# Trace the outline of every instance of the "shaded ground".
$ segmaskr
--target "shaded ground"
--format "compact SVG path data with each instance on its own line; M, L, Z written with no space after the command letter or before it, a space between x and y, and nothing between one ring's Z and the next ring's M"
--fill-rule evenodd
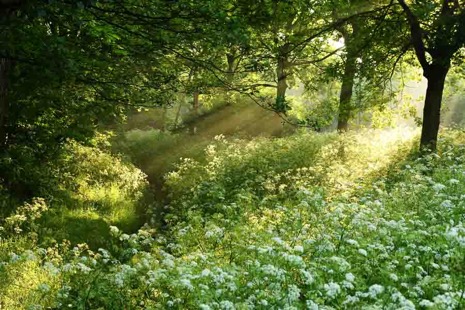
M153 127L147 127L146 116L137 114L135 118L146 119L140 128L129 131L125 135L128 146L121 148L117 146L117 150L130 156L132 161L147 175L150 182L154 188L158 199L163 199L163 175L174 168L175 163L182 157L194 158L200 160L203 156L203 150L215 136L220 135L231 137L251 138L260 136L267 137L273 136L278 137L289 133L295 130L290 125L284 124L281 118L273 112L267 111L254 104L238 106L225 106L209 114L202 115L172 133L161 133L156 129L155 122ZM139 113L149 113L153 115L153 111ZM135 124L133 119L129 119L131 123Z
M186 128L183 128L177 131L192 134L193 127L196 135L211 138L217 135L222 134L226 136L239 136L244 137L267 136L281 136L292 129L283 124L283 120L275 113L270 111L265 110L253 104L242 106L226 106L217 110L213 113L200 116L187 124Z

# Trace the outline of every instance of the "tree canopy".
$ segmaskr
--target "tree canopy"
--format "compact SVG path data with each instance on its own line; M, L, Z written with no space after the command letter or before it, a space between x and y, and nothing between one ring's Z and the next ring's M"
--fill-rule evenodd
M302 82L308 92L331 79L340 81L338 117L340 130L346 130L353 113L390 100L386 87L400 62L409 61L414 54L428 82L423 120L421 146L435 148L439 126L441 102L445 79L450 66L461 63L465 38L465 5L458 0L412 1L329 1L296 0L292 1L265 0L257 2L216 0L199 2L158 0L148 1L125 0L111 1L35 1L5 0L1 2L0 87L0 132L2 181L14 187L15 180L23 179L24 163L52 159L67 139L85 141L93 135L99 125L120 118L132 107L171 106L176 94L182 93L192 96L192 105L197 110L200 94L211 94L220 90L245 94L286 118L290 107L286 95L290 85ZM366 104L356 104L353 94L357 86L364 90L357 95L366 94ZM275 98L270 98L267 88L273 90Z
M204 309L465 309L465 64L465 0L4 0L0 0L0 309Z

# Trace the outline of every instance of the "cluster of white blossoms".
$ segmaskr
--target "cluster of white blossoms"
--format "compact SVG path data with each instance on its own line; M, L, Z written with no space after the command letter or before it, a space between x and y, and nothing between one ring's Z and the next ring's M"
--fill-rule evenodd
M456 243L461 247L465 247L465 228L462 223L462 221L455 226L451 227L447 229L445 234L447 238Z
M172 222L165 232L149 233L146 229L134 234L125 234L116 227L109 227L117 247L97 251L71 250L60 256L52 251L34 250L8 253L0 266L0 272L18 273L19 266L35 266L39 274L33 288L38 300L44 296L51 307L59 304L76 308L101 308L111 302L113 307L159 309L389 309L465 309L464 275L465 221L465 205L462 201L465 190L465 158L460 157L465 149L457 147L453 156L422 158L397 171L396 175L368 182L352 179L336 190L325 187L325 179L309 181L309 175L319 173L325 177L326 165L259 176L232 194L227 180L208 179L201 187L190 188L181 205L173 205L169 210ZM215 170L231 162L252 175L254 169L247 160L262 161L237 149L226 158L221 155L220 146L208 152L216 161ZM283 193L277 189L283 180L293 180ZM330 156L337 156L337 149L325 149ZM350 168L339 162L341 169ZM268 188L260 187L266 181ZM208 199L196 199L202 195ZM233 144L222 147L234 148Z

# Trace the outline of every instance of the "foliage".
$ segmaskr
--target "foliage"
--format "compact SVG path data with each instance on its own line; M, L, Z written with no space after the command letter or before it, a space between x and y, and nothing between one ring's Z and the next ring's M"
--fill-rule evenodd
M76 242L87 242L92 245L106 244L107 232L108 225L118 225L126 231L135 231L145 219L146 213L151 204L146 177L141 171L132 165L95 147L87 147L74 143L70 143L61 164L59 185L62 193L54 196L54 203L42 224L47 231L43 235L43 239L47 241L66 239Z
M166 177L166 184L175 199L190 206L206 202L212 205L223 203L241 195L244 191L259 199L269 195L287 194L291 189L287 187L294 183L292 176L295 175L313 185L341 186L343 181L348 182L352 175L362 179L369 174L371 170L366 168L367 160L374 160L375 145L378 149L381 143L386 146L386 154L376 153L376 163L371 169L383 167L381 156L386 156L386 160L396 151L388 149L391 144L411 138L411 133L403 134L399 131L388 134L380 134L375 131L366 131L366 134L377 137L376 142L365 140L361 134L350 134L340 137L335 134L319 134L307 133L270 141L266 139L255 139L251 141L239 141L230 142L219 136L216 143L208 147L206 151L207 165L186 158L176 171L169 173ZM344 171L345 157L350 157L353 161L350 165L351 169ZM279 190L279 185L268 185L282 181L286 189ZM295 170L305 167L306 174ZM201 210L206 210L208 206L198 206ZM356 162L356 158L360 158L361 162ZM345 186L350 187L349 183Z
M259 141L230 156L219 148L244 143L218 141L215 152L209 147L210 161L204 165L211 167L211 192L219 191L227 183L225 171L238 180L244 171L250 171L248 177L252 182L239 184L243 189L239 195L227 195L214 212L206 208L210 203L210 198L182 206L173 201L173 215L179 216L165 235L146 228L134 234L126 234L110 226L113 246L107 250L90 251L84 244L71 248L65 244L49 248L18 251L10 247L8 255L2 257L2 306L9 310L36 307L110 308L115 309L133 308L160 309L169 307L213 309L284 308L334 309L368 308L404 309L427 308L438 309L461 308L463 304L463 207L461 196L464 189L463 132L445 131L440 153L417 159L405 159L411 140L393 133L387 136L377 132L380 140L367 140L355 135L346 139L344 160L333 136L305 135L291 138L288 145L283 140ZM357 175L342 172L338 180L319 182L308 177L323 170L337 158L341 159L331 169L340 170L350 167ZM310 162L302 162L299 149L293 148L298 138L315 142L320 155ZM200 186L187 192L190 173L184 173L182 167L194 167L185 163L178 172L178 177L169 176L173 188L177 184L186 189L184 195L194 195L203 190ZM390 144L380 164L375 161L380 149L378 142ZM270 150L278 151L289 161L282 163L274 160ZM401 157L396 141L408 142ZM257 183L260 173L270 172L269 178ZM341 185L342 180L353 183L349 186ZM365 174L364 181L356 177ZM259 168L254 175L252 167Z
M396 130L363 130L341 134L302 131L285 138L228 139L218 135L212 143L207 138L220 127L223 132L237 131L239 119L256 131L276 127L277 118L253 112L249 106L233 107L232 103L254 103L294 118L318 131L332 122L336 107L334 87L340 84L350 111L394 104L384 91L398 63L412 44L429 84L421 144L435 142L444 82L451 63L459 63L463 54L464 14L462 2L449 0L421 1L339 1L333 0L257 1L138 1L134 0L62 1L0 1L0 309L74 308L79 309L251 309L413 309L418 308L449 309L465 307L464 246L465 132L444 129L439 152L418 157L414 150L417 133L404 127ZM159 105L163 110L159 128L132 128L111 139L99 131L123 118L126 112ZM303 83L306 97L286 99L286 91ZM386 123L385 114L369 111L367 117L374 125ZM196 120L205 119L205 134L197 134ZM337 32L346 39L341 49L336 48ZM453 93L463 88L459 78L454 83ZM404 36L407 25L411 29L408 41ZM176 106L173 114L169 116L168 106Z
M69 142L61 156L55 163L55 175L53 187L43 192L45 199L33 199L31 203L26 202L22 206L12 203L2 210L3 217L2 221L5 225L6 233L15 235L16 239L21 240L27 232L35 235L34 240L40 244L48 244L65 239L75 242L86 242L93 246L107 244L108 232L108 226L116 224L126 231L136 231L146 219L147 210L151 207L150 195L145 175L138 169L117 157L104 152L101 148L84 146L74 142ZM106 141L106 137L101 136L101 142Z
M124 1L119 4L102 1L73 2L63 1L13 1L16 5L1 12L2 34L0 56L1 60L0 141L2 148L0 156L1 184L21 198L29 198L34 195L41 195L41 187L49 188L47 174L28 174L31 166L52 166L68 139L85 142L92 138L99 126L120 119L129 108L141 106L169 105L171 97L178 86L179 71L176 62L180 60L171 52L167 52L172 45L173 36L178 36L177 30L189 26L188 21L200 17L184 18L173 17L178 13L183 15L188 8L165 6L166 11L154 10L162 15L150 17L165 19L165 25L154 23L156 31L151 33L151 40L147 40L143 33L154 29L142 28L126 15L120 27L114 24L121 19L118 8L127 5L138 12L131 1ZM174 42L188 44L187 36Z

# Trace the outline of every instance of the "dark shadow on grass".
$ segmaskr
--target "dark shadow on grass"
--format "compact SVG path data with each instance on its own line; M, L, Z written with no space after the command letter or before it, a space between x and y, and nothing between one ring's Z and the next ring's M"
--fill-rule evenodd
M97 249L101 247L107 247L111 238L108 223L101 218L94 218L62 214L61 216L49 217L45 218L42 226L47 228L40 234L39 242L47 244L56 243L54 242L60 243L64 240L69 240L72 245L83 243L87 243L91 249Z

